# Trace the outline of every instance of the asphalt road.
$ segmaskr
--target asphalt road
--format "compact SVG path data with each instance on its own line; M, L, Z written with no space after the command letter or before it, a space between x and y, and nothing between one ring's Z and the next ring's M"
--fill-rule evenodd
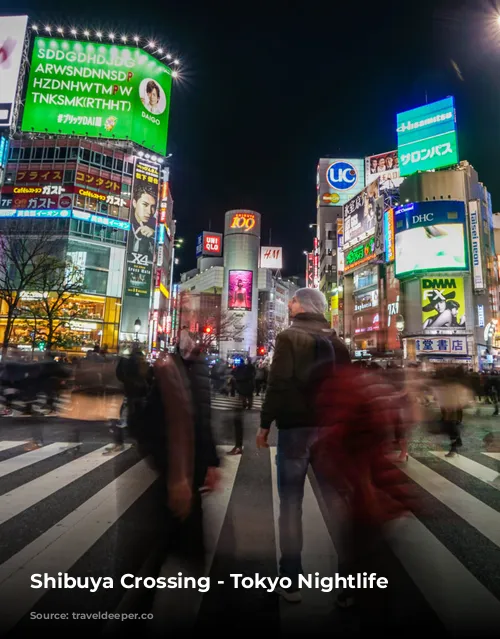
M387 593L369 592L361 612L334 607L335 592L304 588L302 604L289 604L260 588L234 588L229 574L277 576L279 498L275 467L275 432L270 439L271 449L256 451L254 441L259 411L246 412L245 449L242 457L227 457L232 444L231 400L214 410L214 430L222 460L223 482L218 492L205 498L209 591L203 594L184 590L180 601L173 591L162 591L154 615L169 628L169 609L178 605L200 635L213 630L222 635L245 632L293 636L323 634L351 637L377 628L377 623L404 637L436 632L441 636L489 636L500 627L500 444L500 417L491 417L492 407L483 408L480 416L469 410L464 419L463 450L457 458L445 458L447 440L421 429L413 433L409 461L400 469L411 481L422 505L417 516L407 517L389 528L387 549L379 558L378 574L388 577ZM12 636L31 636L47 630L73 631L75 621L33 619L46 614L142 613L142 603L118 584L120 574L147 574L151 536L151 497L156 478L132 445L112 456L102 455L111 438L105 424L64 421L58 418L8 417L0 419L0 633L11 631ZM311 470L306 485L303 515L304 529L303 572L325 576L336 574L341 547L340 512L335 496L325 494ZM59 572L82 577L115 577L115 587L91 592L87 589L31 589L32 574L47 573L54 577ZM146 635L153 621L114 621L85 618L76 622L89 632L122 632L129 628ZM23 445L33 437L42 437L43 447L28 452ZM488 432L496 435L488 446L483 441Z

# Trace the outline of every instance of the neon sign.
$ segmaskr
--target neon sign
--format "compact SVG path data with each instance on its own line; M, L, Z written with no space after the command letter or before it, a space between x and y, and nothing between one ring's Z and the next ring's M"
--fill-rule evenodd
M241 229L245 231L248 231L255 227L256 221L255 215L251 213L238 213L233 216L230 227L232 229Z
M372 236L368 241L353 248L345 256L345 271L346 273L352 270L358 266L366 263L372 260L376 257L375 252L375 240Z

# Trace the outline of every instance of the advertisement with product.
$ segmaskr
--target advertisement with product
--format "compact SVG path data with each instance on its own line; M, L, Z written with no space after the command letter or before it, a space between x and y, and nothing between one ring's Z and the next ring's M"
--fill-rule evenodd
M398 154L397 150L372 156L365 158L365 168L366 184L368 185L379 178L379 187L381 191L384 191L398 188L404 180L400 176Z
M127 261L125 294L148 299L151 291L152 270L154 255L159 183L159 173L157 165L141 160L136 160L132 190L131 212L130 217L131 229L129 233L127 249Z
M343 206L365 187L365 166L364 159L332 159L322 158L319 162L317 170L317 178L318 202L319 206Z
M459 160L458 151L455 107L453 96L445 99L404 112L397 115L397 132L400 175L404 177L420 171L429 171L457 164Z
M252 311L253 272L250 270L229 270L228 297L228 310L237 310Z
M261 247L260 258L260 268L267 268L277 270L283 269L282 251L282 247Z
M437 329L466 330L464 279L460 277L437 276L421 278L422 324L422 329Z
M362 241L375 234L377 217L377 212L376 210L380 194L378 181L377 180L364 189L344 206L343 214L344 236L344 248L346 249Z
M19 74L21 65L26 34L28 18L27 16L15 16L3 17L0 17L0 48L1 52L0 61L0 126L8 127L12 124L13 114L17 94Z
M172 71L153 56L137 47L50 38L36 37L34 43L21 130L98 138L130 140L159 154L166 152L172 82Z
M468 270L468 258L466 246L465 223L465 203L456 201L443 201L441 202L431 202L411 203L395 209L395 224L396 228L395 243L395 250L396 276L401 276L426 271Z

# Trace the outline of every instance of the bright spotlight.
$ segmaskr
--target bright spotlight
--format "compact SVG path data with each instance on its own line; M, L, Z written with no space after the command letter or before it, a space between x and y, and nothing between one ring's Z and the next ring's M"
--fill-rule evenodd
M102 38L102 32L98 31L96 33L96 37L101 38Z
M73 28L72 30L71 28L71 34L74 36L78 35L77 34L77 30Z
M89 37L90 33L88 30L86 30L83 32L85 37Z
M172 73L172 76L174 79L178 77L179 75L178 71L174 70Z
M62 27L58 27L57 29L58 33L63 34L63 29Z

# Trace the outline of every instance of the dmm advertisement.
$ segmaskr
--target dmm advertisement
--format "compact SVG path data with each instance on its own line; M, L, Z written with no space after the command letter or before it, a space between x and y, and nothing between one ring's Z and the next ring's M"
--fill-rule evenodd
M372 156L365 158L365 167L366 185L370 184L379 178L379 187L381 191L399 188L404 179L400 177L398 153L397 150Z
M250 270L229 270L228 295L228 309L233 310L239 310L252 311L252 298L253 272Z
M39 37L35 38L21 130L29 131L130 140L159 154L165 154L166 150L172 81L171 70L151 55L135 47Z
M1 16L0 22L0 125L7 127L12 124L13 113L18 89L18 81L27 27L28 16L13 16L5 17Z
M375 234L377 218L377 213L376 209L379 196L379 185L377 180L364 189L344 206L344 214L343 218L344 226L344 249L349 248Z
M397 132L400 175L404 177L420 171L432 170L457 164L459 160L457 138L455 107L453 96L445 99L404 112L397 115Z
M423 329L437 329L448 328L456 330L466 328L465 310L464 281L462 277L427 277L421 279L422 319L422 325Z
M319 206L343 206L365 187L365 176L364 172L365 166L363 159L328 159L322 158L319 162L317 172L317 178L318 200Z

